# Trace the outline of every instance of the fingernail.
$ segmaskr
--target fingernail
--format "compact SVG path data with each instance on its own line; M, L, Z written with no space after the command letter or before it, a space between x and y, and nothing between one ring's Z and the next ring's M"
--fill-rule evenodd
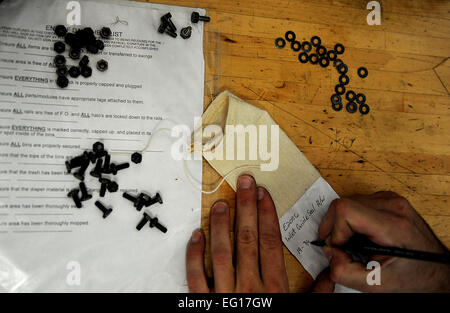
M249 189L251 187L253 180L254 179L247 175L243 175L239 177L238 182L238 188L243 189Z
M265 194L265 190L261 187L259 187L258 190L258 200L259 200L263 199Z
M200 241L202 234L201 236L201 232L200 229L195 230L192 234L191 239L192 244L193 243L198 243Z
M226 211L227 205L225 202L219 201L214 204L214 208L213 209L214 213L222 214L223 213Z
M326 246L322 248L325 255L329 262L330 262L333 256L332 248Z

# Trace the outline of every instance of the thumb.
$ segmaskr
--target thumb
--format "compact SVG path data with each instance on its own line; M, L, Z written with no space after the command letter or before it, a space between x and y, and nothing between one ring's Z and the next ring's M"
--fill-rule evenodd
M331 280L330 275L330 268L326 268L323 272L319 274L314 285L312 290L310 291L313 293L333 293L335 288L335 283Z
M343 285L350 288L363 291L367 289L367 280L366 282L367 273L365 268L362 263L357 262L353 262L350 256L341 250L337 248L327 246L323 248L325 254L329 257L330 263L330 277L333 282Z

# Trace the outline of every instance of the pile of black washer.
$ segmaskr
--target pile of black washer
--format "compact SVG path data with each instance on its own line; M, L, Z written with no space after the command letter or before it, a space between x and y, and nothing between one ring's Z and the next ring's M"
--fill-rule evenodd
M291 48L295 53L301 51L298 56L299 63L310 63L314 65L318 64L322 67L327 68L333 61L333 66L340 75L339 82L335 87L335 92L331 97L331 102L332 108L336 111L341 111L343 107L343 95L347 101L346 106L347 113L355 113L358 109L359 104L359 112L363 115L370 113L370 108L366 102L366 96L361 93L356 94L353 90L346 91L346 87L349 83L350 79L347 74L348 67L338 56L344 54L345 48L341 43L337 43L332 50L327 50L322 44L321 38L317 36L313 36L310 41L305 41L301 42L296 39L296 34L292 31L287 31L284 38L280 37L275 40L275 46L281 49L286 46L286 41L290 42ZM358 77L363 78L368 77L368 70L364 67L360 67L357 71Z
M89 58L87 55L81 56L84 50L92 54L97 54L104 49L104 42L96 37L93 29L89 27L77 30L75 33L69 33L67 29L64 25L59 25L55 27L54 31L57 36L64 39L64 41L57 41L54 45L54 51L59 54L55 57L54 62L56 69L57 78L56 83L59 88L66 88L69 83L67 76L68 75L73 78L78 78L80 75L86 78L90 77L92 74L92 69L89 65ZM68 54L69 58L73 60L80 60L78 66L72 66L68 68L66 58L62 55L66 50L66 44L70 47ZM103 27L99 32L101 39L108 39L111 37L112 33L111 29L107 27ZM108 62L103 59L98 61L96 66L98 70L102 72L108 70Z

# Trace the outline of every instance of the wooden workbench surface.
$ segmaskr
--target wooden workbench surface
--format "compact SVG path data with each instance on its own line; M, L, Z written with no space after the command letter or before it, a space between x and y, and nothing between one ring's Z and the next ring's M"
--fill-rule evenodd
M291 1L285 0L206 0L200 1L178 0L155 0L162 3L206 8L213 21L205 26L205 59L206 63L205 108L211 101L210 93L216 95L226 89L250 103L268 111L275 120L341 197L359 193L366 194L381 190L392 190L408 198L446 245L450 245L450 59L450 1L416 1L402 0L380 1L382 8L382 22L380 26L369 26L366 21L368 1L340 0ZM334 112L330 106L330 98L338 79L336 71L331 67L324 69L318 66L300 64L293 50L275 48L274 39L283 35L288 30L294 31L301 40L308 40L314 35L320 36L327 49L340 41L346 48L343 58L349 67L350 87L366 94L371 110L370 115L350 114L344 111ZM308 291L313 281L293 256L285 248L286 262L292 292ZM203 227L207 231L209 223L209 208L217 199L225 199L234 206L234 192L226 184L216 194L203 196ZM204 161L204 189L210 189L218 183L219 175ZM370 75L364 80L357 78L356 70L359 66L367 67Z

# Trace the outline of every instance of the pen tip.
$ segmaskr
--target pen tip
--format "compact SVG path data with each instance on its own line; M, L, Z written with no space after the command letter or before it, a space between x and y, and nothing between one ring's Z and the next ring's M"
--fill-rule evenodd
M321 240L317 240L310 242L310 243L315 246L322 247L326 245L325 241Z

